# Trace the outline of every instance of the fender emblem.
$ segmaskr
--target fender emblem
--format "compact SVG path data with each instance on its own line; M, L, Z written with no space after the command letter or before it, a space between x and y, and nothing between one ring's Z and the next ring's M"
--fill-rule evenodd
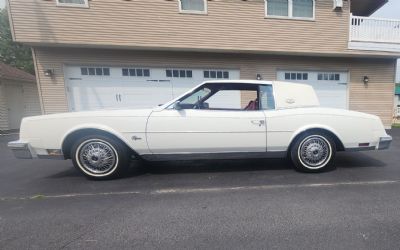
M291 98L287 99L286 98L286 102L289 104L291 104L295 103L295 100Z
M136 136L132 136L132 140L137 141L137 140L141 140L142 138Z

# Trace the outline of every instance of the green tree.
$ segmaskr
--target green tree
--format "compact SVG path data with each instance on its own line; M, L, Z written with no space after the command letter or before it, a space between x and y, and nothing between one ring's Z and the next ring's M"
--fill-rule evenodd
M16 43L12 40L12 36L8 17L8 13L6 9L0 9L0 61L12 66L33 74L34 74L34 67L32 58L32 54L30 48L18 43Z

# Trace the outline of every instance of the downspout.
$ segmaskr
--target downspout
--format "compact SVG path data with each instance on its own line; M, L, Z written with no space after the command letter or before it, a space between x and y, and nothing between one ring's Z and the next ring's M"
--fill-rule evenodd
M31 48L33 61L34 62L34 66L36 74L36 82L38 90L39 97L42 114L46 114L46 112L43 101L42 89L41 86L40 75L35 50L32 46Z

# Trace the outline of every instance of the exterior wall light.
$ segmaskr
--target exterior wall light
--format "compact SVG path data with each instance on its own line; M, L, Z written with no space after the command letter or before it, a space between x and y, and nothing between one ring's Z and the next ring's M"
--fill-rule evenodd
M44 71L44 75L47 77L52 77L54 74L54 70L52 69L45 69Z
M369 77L368 76L364 76L363 81L366 86L369 82Z
M262 78L261 74L257 74L256 77L257 80L262 80Z
M334 8L332 9L337 10L341 10L343 7L343 0L333 0L334 4Z

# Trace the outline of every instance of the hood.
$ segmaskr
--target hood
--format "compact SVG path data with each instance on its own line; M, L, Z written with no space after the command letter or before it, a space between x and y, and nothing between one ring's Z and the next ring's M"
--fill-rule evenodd
M76 112L62 113L46 115L27 117L23 119L32 121L36 120L57 119L73 118L86 117L148 117L154 109L127 109L125 110L106 110L90 111Z

